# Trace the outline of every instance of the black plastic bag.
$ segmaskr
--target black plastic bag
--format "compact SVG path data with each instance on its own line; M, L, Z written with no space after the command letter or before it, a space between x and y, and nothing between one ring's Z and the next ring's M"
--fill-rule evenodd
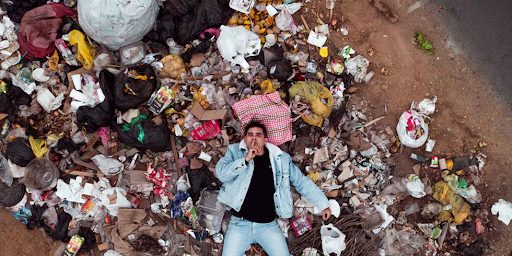
M94 132L101 127L108 126L112 123L112 118L115 113L113 90L115 80L115 76L107 70L102 70L99 75L99 81L101 89L105 96L105 100L99 104L92 108L87 106L83 106L79 108L76 113L77 123L80 127L85 127L88 132Z
M187 191L190 195L194 203L199 199L202 190L206 188L209 190L216 190L220 189L220 183L211 171L205 166L201 167L203 168L192 170L187 168L186 172L191 186L191 188Z
M173 38L179 44L183 45L197 38L198 35L207 28L218 27L227 23L228 19L233 15L234 10L229 7L229 0L193 0L189 1L173 0L167 0L161 9L156 24L156 29L146 36L152 41L159 41L164 42L168 38Z
M95 247L97 242L96 239L95 233L89 228L84 227L80 227L78 234L80 236L84 238L84 242L80 248L79 251L79 256L80 254L81 253L86 254L86 252L94 248Z
M134 118L130 124L115 125L119 140L123 143L137 148L140 150L144 150L149 149L154 152L170 151L170 132L167 126L165 119L162 119L162 124L156 124L153 120L149 120L146 115L139 115L138 117Z
M7 144L6 155L9 160L13 163L17 165L22 167L26 167L30 161L36 158L29 143L28 139L18 137L13 140Z
M6 81L6 92L0 92L0 113L12 114L16 114L19 108L19 106L23 105L30 106L32 100L31 96L27 94L20 88L11 84L10 81Z
M6 10L9 17L13 22L17 23L21 23L22 18L26 12L27 12L39 6L41 6L47 3L47 1L45 0L24 0L20 1L12 1L12 4L2 4L2 9Z
M290 79L293 74L292 66L289 60L283 58L284 53L284 49L278 46L274 46L269 48L264 48L262 51L262 56L263 62L268 71L270 78L275 79L281 82L284 82Z
M63 211L58 214L58 221L54 228L46 224L43 217L44 213L48 208L47 205L40 206L34 205L31 210L32 215L29 219L26 227L30 230L37 228L43 228L46 234L56 240L59 240L65 243L69 242L68 229L69 223L72 219L71 215Z
M116 76L114 92L115 98L114 102L117 109L124 111L134 108L136 108L148 100L155 90L157 85L155 72L150 65L142 65L128 68L122 73Z
M8 186L5 182L0 181L0 205L4 206L5 207L11 207L19 203L23 198L26 192L26 189L24 184L19 183L17 179L15 179L11 185L12 186Z

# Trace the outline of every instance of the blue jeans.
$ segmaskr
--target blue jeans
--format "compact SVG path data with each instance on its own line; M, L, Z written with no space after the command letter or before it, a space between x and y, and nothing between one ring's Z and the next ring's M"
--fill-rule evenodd
M222 256L242 256L249 248L251 244L256 243L262 247L269 256L288 256L290 255L286 241L276 220L269 223L258 223L249 221L238 217L232 216L228 227L224 242Z

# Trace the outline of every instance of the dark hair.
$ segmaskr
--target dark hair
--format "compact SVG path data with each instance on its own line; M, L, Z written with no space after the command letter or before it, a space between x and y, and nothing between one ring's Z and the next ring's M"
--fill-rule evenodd
M264 136L267 137L267 130L265 126L261 123L256 121L250 121L245 127L244 132L244 136L246 136L249 129L255 127L261 128L263 131Z

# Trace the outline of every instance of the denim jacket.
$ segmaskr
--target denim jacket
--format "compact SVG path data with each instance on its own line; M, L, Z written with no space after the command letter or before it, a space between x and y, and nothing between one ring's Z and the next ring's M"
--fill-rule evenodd
M290 184L293 185L298 192L320 209L324 209L329 207L328 200L321 190L307 177L303 174L300 170L292 161L290 155L284 152L276 146L270 143L266 143L266 147L269 151L274 179L275 190L274 197L274 202L276 213L280 218L292 218L293 202ZM242 205L249 187L254 169L254 160L252 160L246 165L245 159L247 152L247 147L244 141L237 144L233 144L229 145L226 155L218 161L215 169L217 178L223 183L218 196L218 200L236 211L240 211Z

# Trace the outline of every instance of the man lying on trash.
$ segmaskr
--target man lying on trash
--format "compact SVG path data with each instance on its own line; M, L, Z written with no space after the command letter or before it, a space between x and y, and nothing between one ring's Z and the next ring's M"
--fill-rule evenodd
M300 170L292 161L291 156L267 141L267 129L262 123L252 122L245 126L244 139L239 143L229 145L227 153L216 165L216 174L222 185L217 199L231 208L232 215L224 241L222 256L242 256L252 243L258 243L269 256L279 256L290 255L286 241L277 222L276 217L285 218L292 218L293 202L290 184L309 201L315 204L319 209L323 209L322 214L323 219L327 220L331 215L328 200L321 190L308 178Z

